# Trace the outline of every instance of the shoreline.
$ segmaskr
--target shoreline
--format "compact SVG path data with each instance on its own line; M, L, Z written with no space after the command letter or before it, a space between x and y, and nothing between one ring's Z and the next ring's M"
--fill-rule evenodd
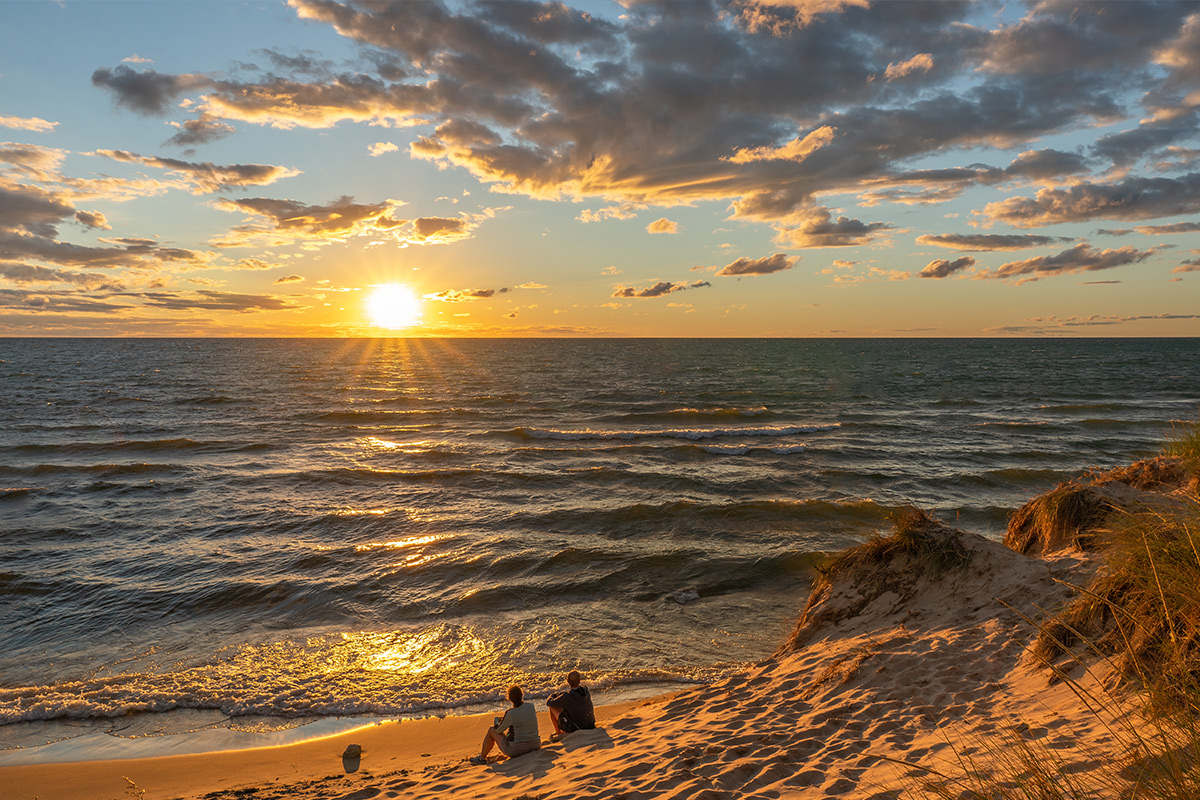
M15 800L128 800L131 793L146 800L199 796L282 781L291 784L322 781L339 790L351 791L359 784L385 775L400 776L447 763L461 762L478 751L482 736L495 714L491 712L470 715L384 721L290 744L181 754L85 761L35 763L0 766L0 782ZM633 708L670 699L671 693L650 698L596 707L598 725L615 720ZM359 744L364 752L357 764L343 761L342 754L348 744ZM543 702L539 709L539 726L544 740L550 725Z

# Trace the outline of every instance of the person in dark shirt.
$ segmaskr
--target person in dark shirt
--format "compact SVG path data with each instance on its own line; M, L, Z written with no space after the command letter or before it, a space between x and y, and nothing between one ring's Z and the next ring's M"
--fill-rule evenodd
M550 717L556 736L582 729L595 729L594 709L591 695L586 686L581 685L581 674L577 671L571 671L567 676L568 690L551 696L546 700Z

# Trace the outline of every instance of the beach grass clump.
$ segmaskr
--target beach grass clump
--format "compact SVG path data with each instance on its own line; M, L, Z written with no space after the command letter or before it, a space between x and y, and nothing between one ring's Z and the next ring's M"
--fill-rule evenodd
M1176 424L1170 432L1165 449L1166 454L1177 459L1185 470L1194 478L1200 478L1200 422Z
M1144 460L1100 474L1096 479L1098 483L1120 482L1140 491L1169 491L1183 487L1189 483L1190 474L1183 460L1169 455Z
M1089 650L1110 660L1122 675L1145 689L1151 710L1172 713L1200 713L1200 575L1200 504L1190 500L1174 508L1148 508L1129 510L1113 516L1103 547L1103 562L1088 585L1061 612L1041 629L1033 653L1051 663L1083 642Z
M1037 554L1051 552L1068 547L1083 549L1093 549L1096 539L1095 528L1102 524L1111 510L1109 502L1097 492L1090 482L1082 480L1070 480L1062 483L1050 491L1032 499L1011 515L1004 540L1004 545L1022 554Z
M886 565L902 554L915 561L919 571L937 577L952 569L964 567L970 562L971 553L964 545L957 531L943 525L925 511L907 504L891 511L887 515L893 526L893 531L886 535L876 533L864 543L841 551L816 569L828 581L838 575L862 568Z

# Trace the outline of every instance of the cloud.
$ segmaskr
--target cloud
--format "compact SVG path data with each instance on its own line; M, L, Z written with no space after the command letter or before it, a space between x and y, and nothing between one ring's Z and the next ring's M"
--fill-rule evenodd
M1200 212L1200 173L1190 173L1178 178L1160 178L1131 177L1109 184L1083 183L1063 189L1045 189L1038 191L1035 197L1015 197L988 204L984 210L985 217L1024 228L1102 218L1131 220Z
M398 146L391 142L376 142L369 145L368 150L369 155L373 157L377 157L389 152L396 152L399 150Z
M885 71L885 78L889 81L897 80L908 76L914 73L930 71L934 65L933 57L928 53L920 53L903 62L895 63L889 63Z
M798 137L777 148L769 147L748 148L740 149L726 160L736 164L744 164L759 161L775 160L802 161L814 152L832 141L837 129L830 126L824 126L807 134L803 137Z
M135 53L121 60L124 63L131 63L138 64L153 63L153 59L146 58Z
M429 300L454 303L485 299L489 299L498 293L503 293L509 291L505 289L496 290L490 289L476 289L462 290L454 289L444 290L423 295L424 299Z
M279 166L254 164L216 165L209 162L195 163L169 158L147 157L126 151L114 150L99 150L94 153L121 162L135 163L167 170L180 176L189 183L193 194L205 194L235 188L268 185L278 180L300 174L298 170Z
M917 277L939 279L948 277L953 274L976 264L975 259L969 256L964 256L952 261L941 259L931 262L919 272Z
M172 122L167 123L177 128L178 132L164 142L164 145L187 147L209 143L225 137L235 132L235 128L214 118L206 113L201 113L198 117L180 123Z
M867 7L870 0L740 0L732 4L734 9L739 9L738 18L739 23L748 30L754 32L765 32L782 36L790 30L806 27L821 15L837 14L854 7Z
M1200 315L1190 314L1163 313L1150 315L1090 315L1086 317L1072 316L1061 318L1055 315L1029 319L1030 324L1002 326L985 328L984 332L995 333L1034 334L1053 332L1064 332L1073 328L1102 327L1122 326L1132 323L1147 321L1170 321L1179 320L1186 321L1200 319Z
M174 310L187 310L198 309L232 311L243 313L264 310L279 310L297 308L296 304L286 299L268 295L239 294L205 290L200 290L192 293L165 292L140 294L146 305Z
M210 78L200 75L173 75L161 74L153 70L138 72L124 65L119 65L114 69L96 69L91 78L93 85L111 90L116 103L138 113L149 115L165 113L176 98L187 92L212 86L213 82Z
M302 276L295 274L291 274L289 275L280 277L273 282L276 284L282 284L297 283L305 280Z
M54 269L42 266L23 263L0 261L0 276L13 283L20 284L38 283L47 284L71 284L90 290L106 290L111 291L123 289L125 285L123 281L110 275L98 273L88 273L71 270Z
M1069 241L1069 237L1061 237L1032 234L925 234L917 237L916 243L926 245L932 245L950 249L972 251L999 251L1024 249Z
M231 265L226 267L226 269L247 270L261 270L279 268L281 264L269 262L258 258L243 258Z
M1139 233L1150 235L1173 234L1200 232L1200 222L1182 222L1178 223L1149 226L1139 226L1134 229Z
M706 281L697 281L690 283L660 281L650 286L639 289L638 288L621 286L615 288L611 296L615 298L637 298L642 299L659 297L681 291L698 288L711 287L710 283Z
M462 239L468 238L471 225L467 219L460 218L425 217L416 219L412 223L413 232L408 236L408 241L421 244L436 243L445 243Z
M533 282L522 283L518 285L514 288L521 289L543 289L548 288L547 285L539 283Z
M665 218L661 218L648 224L645 230L651 234L677 234L679 231L679 223Z
M1200 271L1200 258L1196 258L1190 261L1185 262L1173 268L1171 273L1183 273ZM1194 249L1191 251L1193 255L1200 256L1200 249Z
M772 255L754 259L743 257L738 259L722 268L716 274L720 276L750 276L770 274L791 269L797 260L797 256L788 256L781 253L777 253Z
M23 178L39 181L53 181L60 177L58 171L67 153L63 150L35 145L6 142L0 142L0 164L8 164L7 171Z
M103 213L96 211L87 211L79 210L74 213L74 218L83 225L89 228L111 230L111 226Z
M36 117L24 118L13 116L0 115L0 126L18 130L34 132L52 132L59 123L44 120Z
M891 224L883 222L866 223L840 215L835 221L829 210L821 207L808 207L780 219L773 224L777 232L775 239L776 244L796 248L818 248L855 246L871 243L878 232L894 228Z
M609 219L627 220L636 217L638 213L645 206L637 205L621 205L607 207L599 209L586 209L576 216L577 221L587 223L602 221Z
M977 277L1001 279L1018 278L1022 282L1063 274L1105 270L1144 261L1155 253L1156 249L1141 250L1128 246L1117 249L1096 250L1086 243L1082 243L1052 256L1042 256L1004 264L994 271L980 273Z

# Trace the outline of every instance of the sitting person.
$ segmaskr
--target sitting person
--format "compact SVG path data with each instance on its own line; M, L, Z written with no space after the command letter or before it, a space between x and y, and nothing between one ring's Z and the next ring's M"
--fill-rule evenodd
M493 746L498 747L501 753L510 758L540 749L541 742L533 704L523 702L523 692L519 686L513 685L508 688L507 696L512 705L502 718L497 718L494 726L488 730L484 738L480 755L469 759L472 764L484 764Z
M551 696L547 701L550 718L557 736L581 729L595 729L594 709L590 693L586 686L581 685L581 674L577 671L571 671L567 676L569 690Z

